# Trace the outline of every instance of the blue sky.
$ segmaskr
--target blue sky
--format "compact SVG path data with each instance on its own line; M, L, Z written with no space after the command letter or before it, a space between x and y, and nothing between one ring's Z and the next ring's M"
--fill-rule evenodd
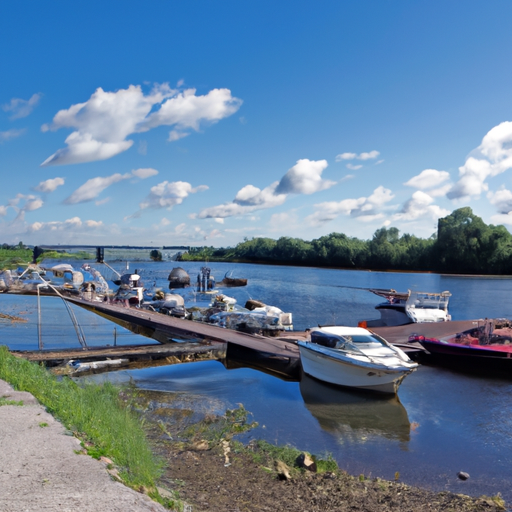
M237 2L231 1L125 2L2 2L0 40L0 243L53 244L200 245L233 246L247 238L288 236L311 240L335 231L367 240L383 225L425 238L435 233L438 219L465 205L490 224L503 224L512 230L512 3L508 1L329 1Z

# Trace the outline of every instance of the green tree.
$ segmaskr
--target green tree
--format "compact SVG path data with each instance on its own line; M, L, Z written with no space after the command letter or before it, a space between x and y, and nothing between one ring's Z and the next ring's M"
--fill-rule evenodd
M478 216L474 215L470 207L464 207L454 211L446 217L439 219L438 224L438 236L436 244L436 251L438 258L438 270L455 273L489 273L488 264L483 257L488 249L486 245L492 230Z
M150 257L152 261L162 261L162 255L161 251L155 249L150 251Z

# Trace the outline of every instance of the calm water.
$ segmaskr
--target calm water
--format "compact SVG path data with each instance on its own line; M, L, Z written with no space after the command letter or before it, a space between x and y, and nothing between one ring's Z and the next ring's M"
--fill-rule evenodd
M287 444L318 454L331 453L342 468L352 473L391 479L399 472L401 481L413 485L474 495L501 493L508 502L512 500L512 380L482 378L425 366L406 378L399 391L399 400L339 390L307 378L299 382L288 382L249 368L228 369L219 362L210 361L140 370L115 372L101 376L119 382L133 379L140 388L160 392L158 400L172 402L174 407L191 407L202 412L221 412L242 403L260 425L248 434L245 439L257 438L280 444ZM431 274L410 274L348 271L303 268L211 263L212 273L219 282L226 272L248 279L248 287L223 290L243 305L250 297L293 313L294 327L299 330L318 324L334 323L354 325L360 320L378 318L374 308L380 298L359 288L393 288L397 290L451 291L450 311L454 320L494 317L512 318L512 279L464 278ZM0 342L12 348L29 349L38 348L37 298L0 295L0 312L23 317L28 322L14 324L0 319ZM78 342L72 325L60 299L44 298L42 302L42 339L45 347L76 346ZM114 343L114 324L90 313L74 308L89 345ZM130 267L138 269L145 283L167 288L167 277L175 263L141 263ZM116 326L116 344L148 342ZM183 262L193 281L201 265ZM463 483L456 476L462 469L472 477ZM187 290L187 300L194 300L194 291Z

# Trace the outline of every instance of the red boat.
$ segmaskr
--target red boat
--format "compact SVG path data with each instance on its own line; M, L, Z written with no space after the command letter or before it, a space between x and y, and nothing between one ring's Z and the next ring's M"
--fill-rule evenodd
M409 337L409 342L418 342L426 351L425 362L431 362L436 364L475 371L506 371L512 378L512 330L511 323L507 320L484 320L479 326L453 335L438 339L425 337L419 334L414 334Z

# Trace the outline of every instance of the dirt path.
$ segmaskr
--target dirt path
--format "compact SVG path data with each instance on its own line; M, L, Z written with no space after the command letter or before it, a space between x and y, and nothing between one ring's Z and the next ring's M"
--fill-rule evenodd
M109 475L105 464L88 456L76 453L80 448L79 441L72 436L68 435L61 423L55 420L29 393L16 391L4 381L0 380L0 398L18 402L23 400L23 405L0 405L0 512L36 511L47 512L163 512L165 509L145 495L138 493L115 481Z

